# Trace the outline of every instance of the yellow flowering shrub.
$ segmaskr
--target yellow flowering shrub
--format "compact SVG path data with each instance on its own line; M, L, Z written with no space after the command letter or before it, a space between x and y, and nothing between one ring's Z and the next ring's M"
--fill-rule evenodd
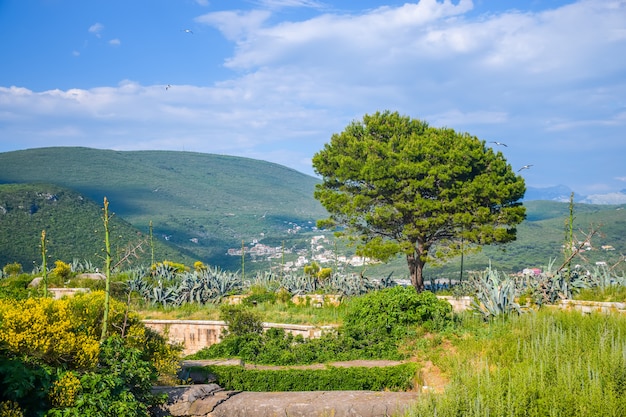
M104 307L105 291L90 291L92 292L77 294L69 299L70 306L73 316L79 318L80 322L77 329L92 337L100 339L101 329ZM109 310L109 330L121 332L124 321L124 317L126 310L126 305L122 302L110 297ZM135 314L129 315L129 324L139 321Z
M163 336L151 329L147 328L141 324L137 324L130 327L126 335L126 345L130 347L142 349L156 368L158 375L157 383L161 385L174 385L180 383L177 375L181 367L181 362L180 358L182 350L182 346L173 345L166 342Z
M4 401L0 403L0 417L23 417L23 413L17 403L12 401Z
M55 266L52 271L52 274L63 279L68 279L72 271L71 270L71 266L68 264L60 260L56 260L58 261L55 261Z
M20 355L35 357L45 363L56 365L64 363L73 368L85 369L96 365L99 351L99 341L84 332L76 331L80 324L78 318L73 316L69 307L69 299L54 300L49 298L31 298L20 302L12 300L0 300L0 342L10 351Z
M197 272L207 271L207 267L203 262L199 261L196 261L194 264L194 270Z
M81 389L81 383L79 378L71 371L65 373L57 380L53 384L49 392L49 397L53 407L71 407L75 405L77 397Z
M153 264L151 267L151 271L155 271L159 266L168 268L177 272L184 272L189 270L189 268L183 264L182 263L178 263L166 260L162 262Z

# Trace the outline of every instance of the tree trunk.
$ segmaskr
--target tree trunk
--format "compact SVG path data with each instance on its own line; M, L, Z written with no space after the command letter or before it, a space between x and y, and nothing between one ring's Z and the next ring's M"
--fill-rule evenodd
M410 273L411 282L414 287L418 293L421 293L424 289L423 269L425 264L426 263L421 260L421 256L417 253L414 253L407 255L407 261Z

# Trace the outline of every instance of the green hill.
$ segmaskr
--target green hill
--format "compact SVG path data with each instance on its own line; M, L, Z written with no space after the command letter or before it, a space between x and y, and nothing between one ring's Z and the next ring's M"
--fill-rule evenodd
M147 235L152 220L155 241L164 249L154 257L192 264L195 260L233 270L241 269L241 256L226 256L227 250L241 248L243 240L247 247L254 241L275 247L283 245L291 251L291 260L297 256L295 248L306 256L312 255L310 236L321 233L312 229L316 221L327 216L326 210L312 197L317 179L273 163L238 157L174 151L119 151L55 147L0 153L0 184L51 183L67 189L44 192L72 198L58 200L58 207L67 203L63 213L53 213L47 223L38 217L46 211L42 208L35 213L27 214L32 195L18 189L18 193L25 193L21 217L8 221L0 216L0 262L12 262L21 259L38 260L38 241L42 228L59 227L48 236L60 246L73 247L65 241L81 242L76 246L86 249L66 256L51 254L67 261L75 257L93 259L93 248L102 248L101 236L92 230L101 230L101 207L104 196L110 200L110 210L130 229L121 235ZM565 224L569 211L569 204L547 201L529 201L524 203L527 208L527 220L518 227L518 240L503 246L485 247L482 252L464 257L464 270L483 270L490 261L500 270L514 272L529 267L542 267L552 258L562 259L562 245L565 239ZM593 250L583 253L591 264L597 261L616 262L626 250L626 205L616 206L575 204L575 230L589 231L592 224L599 227L601 232L592 239ZM407 266L402 258L387 265L366 267L366 274L386 275L393 270L395 278L407 277ZM460 258L439 267L427 265L426 276L459 277ZM260 263L246 263L246 270L264 269L283 260L260 258ZM93 211L89 220L81 220L82 211ZM349 250L341 243L335 251L341 254ZM602 245L614 246L614 251L601 250ZM91 202L78 204L80 195ZM17 191L4 184L2 190ZM95 239L86 245L83 239ZM41 207L46 207L46 201L41 201Z
M75 147L52 147L0 153L0 183L51 183L74 190L96 202L101 202L106 195L110 203L110 210L146 234L152 220L154 237L203 262L231 269L240 269L241 259L236 256L224 256L229 248L238 248L255 240L270 245L302 245L302 235L314 226L316 220L326 216L326 212L312 196L316 179L280 165L246 158L187 152L149 151L131 151L125 152Z
M50 265L59 259L69 263L75 259L81 262L87 260L97 267L103 267L104 233L102 204L100 205L74 191L54 185L44 184L5 184L0 186L0 265L16 262L22 264L24 270L28 272L42 263L41 244L42 230L46 231L46 247ZM113 216L110 222L110 232L113 261L117 262L127 254L127 250L134 250L125 265L150 265L152 253L149 235L144 234L118 216ZM173 259L190 262L193 258L160 242L153 242L155 259Z

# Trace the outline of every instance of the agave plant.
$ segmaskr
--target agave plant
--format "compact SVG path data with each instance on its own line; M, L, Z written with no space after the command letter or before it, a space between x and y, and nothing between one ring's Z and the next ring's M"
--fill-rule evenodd
M577 270L571 271L569 275L563 271L554 271L553 267L556 259L550 261L544 271L539 276L528 279L527 284L530 289L534 303L540 306L546 304L553 304L563 299L571 299L574 293L590 286L588 277Z
M505 274L499 274L497 270L493 269L489 266L484 272L470 278L475 289L475 298L472 303L472 307L486 318L489 318L505 314L510 314L514 312L521 313L521 307L515 302L516 290L515 280Z
M202 304L219 302L225 296L242 288L242 281L236 273L226 272L216 268L208 267L200 271L188 272L180 274L180 282L177 289L179 304L188 303L195 303Z
M288 274L283 277L281 283L281 287L285 288L287 291L293 295L300 295L314 292L317 290L318 282L315 278L307 275L296 275Z
M164 307L171 306L179 306L178 288L172 287L164 287L161 282L159 285L152 287L148 297L150 302L154 304L160 304Z
M346 275L335 274L328 280L327 284L330 288L331 292L338 293L345 296L354 296L361 295L373 290L380 288L380 283L375 282L374 280L363 275L352 274Z
M255 276L250 281L245 284L249 287L255 286L263 288L270 292L277 292L282 286L280 277L270 271L265 271L261 272L257 272Z

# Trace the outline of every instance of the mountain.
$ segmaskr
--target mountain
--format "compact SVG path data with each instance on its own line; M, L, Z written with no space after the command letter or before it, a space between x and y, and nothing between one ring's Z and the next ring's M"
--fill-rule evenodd
M567 186L563 185L557 185L557 186L537 188L539 187L528 187L523 201L532 201L541 200L563 202L569 202L570 196L574 191ZM586 196L574 193L574 201L578 203L604 205L626 204L626 189L617 192L601 194L595 194Z
M594 204L626 204L626 189L614 193L598 194L590 195L582 200L583 203Z
M284 243L287 247L303 246L302 233L312 232L316 221L327 216L326 210L312 197L317 179L281 165L246 158L188 152L154 151L119 151L74 147L51 147L0 153L0 183L49 183L70 189L101 205L105 195L110 203L109 209L145 234L149 232L149 223L153 223L153 234L155 238L202 262L230 269L240 269L241 257L225 255L229 248L240 248L253 242L279 246Z
M103 208L86 197L72 190L49 184L2 184L0 188L0 266L15 262L20 263L26 272L42 264L42 252L41 245L42 231L46 231L46 249L49 265L53 266L54 261L59 259L69 263L75 259L81 262L88 261L97 266L103 266L104 242ZM147 265L151 263L152 249L157 259L175 259L180 262L193 262L193 258L170 246L157 241L150 243L149 235L144 234L118 216L112 216L109 224L113 263L117 263L128 254L127 260L121 266Z
M527 189L524 197L524 201L529 201L542 200L564 202L569 202L571 194L575 191L564 185L556 185L558 186L544 187L540 188L536 187L527 187ZM575 201L581 201L581 196L574 194Z

